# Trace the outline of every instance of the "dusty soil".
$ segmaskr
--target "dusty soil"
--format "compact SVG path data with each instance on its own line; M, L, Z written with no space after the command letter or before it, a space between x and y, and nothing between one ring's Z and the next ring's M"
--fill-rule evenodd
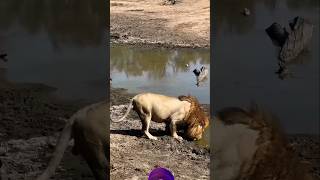
M170 5L167 0L156 0L152 1L144 0L110 0L110 34L111 42L139 45L154 45L164 47L204 47L208 48L210 45L210 0L190 0L186 1L182 0L177 0L175 5Z
M156 141L147 139L141 132L141 123L138 117L137 118L133 112L132 116L119 123L111 123L110 141L111 159L111 179L147 179L148 174L154 167L164 167L168 168L173 172L176 179L209 179L210 163L209 150L201 147L194 142L185 141L181 142L176 141L166 133L164 124L158 123L151 123L150 133L160 138ZM111 119L119 119L124 113L126 109L126 105L111 106Z
M68 102L58 99L50 94L56 89L42 84L14 84L6 82L0 82L0 163L1 167L0 172L0 180L11 179L34 179L47 165L53 151L56 140L65 123L64 119L69 117L81 107L89 102ZM90 171L86 163L80 158L72 155L69 149L66 153L54 179L68 179L72 178L85 179L93 179Z

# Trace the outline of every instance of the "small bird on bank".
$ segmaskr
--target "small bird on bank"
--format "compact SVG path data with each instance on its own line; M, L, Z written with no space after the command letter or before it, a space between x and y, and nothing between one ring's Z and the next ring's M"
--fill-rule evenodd
M0 54L0 59L4 61L5 62L9 61L6 59L7 55L6 53L2 53L4 54Z

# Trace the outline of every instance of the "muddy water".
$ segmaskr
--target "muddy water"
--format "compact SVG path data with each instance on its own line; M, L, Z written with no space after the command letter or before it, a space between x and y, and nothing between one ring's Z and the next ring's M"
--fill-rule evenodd
M287 133L319 133L319 11L319 0L298 1L300 0L248 0L244 1L238 0L226 0L224 1L217 1L216 14L217 25L215 57L213 61L213 87L212 92L213 100L213 105L216 110L228 106L246 106L252 101L256 102L275 114L280 120L280 121ZM271 41L265 32L265 28L269 27L273 22L277 22L288 27L288 21L297 16L301 16L311 21L314 25L314 30L313 37L306 51L293 62L288 67L294 77L282 81L275 72L278 70L277 57L279 50ZM251 15L247 17L243 16L240 12L245 8L251 9Z
M106 66L107 62L105 34L105 13L103 1L92 1L83 0L77 1L59 0L55 1L51 0L47 1L30 0L26 1L12 0L4 0L0 2L0 53L4 52L8 54L8 61L6 64L6 70L0 70L0 79L13 82L34 83L42 83L57 88L55 93L60 97L65 99L94 101L106 97Z

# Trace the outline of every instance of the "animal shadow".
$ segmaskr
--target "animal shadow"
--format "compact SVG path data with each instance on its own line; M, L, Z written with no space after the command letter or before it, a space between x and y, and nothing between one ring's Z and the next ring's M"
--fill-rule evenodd
M141 137L145 136L143 132L141 130L135 129L131 129L127 130L110 130L110 134L117 134L130 136ZM166 131L160 130L151 129L149 130L151 134L158 137L161 136L169 135Z

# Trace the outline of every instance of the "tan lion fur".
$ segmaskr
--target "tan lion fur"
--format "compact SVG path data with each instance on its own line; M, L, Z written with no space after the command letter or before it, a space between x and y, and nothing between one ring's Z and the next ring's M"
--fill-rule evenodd
M184 98L187 96L181 96L179 97L186 100L181 100L176 97L172 97L159 94L151 93L142 93L137 95L132 98L129 104L126 112L123 117L118 120L111 120L114 122L119 122L125 119L129 113L132 108L139 116L142 123L142 130L146 136L150 139L158 139L149 133L150 121L169 124L170 130L172 137L178 140L182 140L182 137L177 135L177 127L186 123L187 120L189 125L188 129L188 133L192 139L201 139L204 128L208 125L202 122L206 122L205 117L201 112L204 111L198 107L200 107L196 98L192 97ZM197 126L192 122L193 120L197 122L201 122L203 124L197 124ZM191 114L189 112L191 107L193 109ZM199 115L199 117L196 116Z
M256 106L252 106L248 109L232 108L226 108L218 112L213 124L213 155L216 161L214 161L215 167L214 171L217 179L226 180L312 180L312 176L308 172L309 168L306 163L302 162L295 153L280 129L276 122L276 118L272 115L263 111Z
M65 127L61 133L54 152L46 170L36 179L39 180L46 180L50 178L54 173L62 158L65 151L68 146L69 142L74 138L74 143L73 152L75 155L79 154L85 159L91 170L96 180L104 180L108 179L109 163L109 134L108 136L109 129L107 112L109 108L108 103L104 102L99 102L85 107L76 112L66 123Z

